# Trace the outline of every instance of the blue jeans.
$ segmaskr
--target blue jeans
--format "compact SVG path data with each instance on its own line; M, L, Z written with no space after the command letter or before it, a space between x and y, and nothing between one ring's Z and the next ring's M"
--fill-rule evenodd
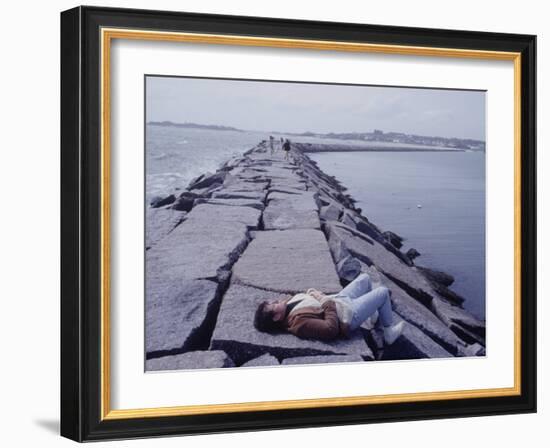
M360 327L364 321L378 310L381 323L386 327L392 325L393 320L389 288L382 286L372 290L372 284L368 274L362 273L336 295L335 297L347 299L353 311L352 321L350 323L350 330L354 330Z

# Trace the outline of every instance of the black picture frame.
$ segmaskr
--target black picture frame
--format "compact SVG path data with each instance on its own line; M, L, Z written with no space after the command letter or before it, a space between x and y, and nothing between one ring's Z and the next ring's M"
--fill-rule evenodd
M536 412L536 146L536 36L526 35L325 22L92 7L78 7L61 13L61 324L61 435L79 441L290 428ZM101 73L100 31L103 27L325 41L352 42L422 47L521 53L521 122L521 236L520 240L521 294L520 318L521 324L521 394L510 396L294 409L133 418L102 419L101 332L101 231Z

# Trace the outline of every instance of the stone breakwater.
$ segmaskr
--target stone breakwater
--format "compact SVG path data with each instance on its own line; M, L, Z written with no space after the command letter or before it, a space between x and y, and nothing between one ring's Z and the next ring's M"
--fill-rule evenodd
M462 308L463 299L450 289L454 279L448 274L416 265L413 254L400 252L402 238L391 231L383 231L367 219L337 179L324 173L305 153L308 148L294 143L287 161L279 148L272 154L266 142L262 142L242 156L229 160L214 173L198 177L180 194L157 199L147 211L146 254L146 307L145 324L146 370L159 370L283 365L292 364L476 356L485 356L485 324ZM268 334L257 331L253 325L254 312L261 301L316 288L328 294L337 292L361 272L367 272L375 285L384 285L391 289L395 321L406 321L404 333L392 346L384 347L381 327L368 321L348 338L329 342L300 339L290 334Z

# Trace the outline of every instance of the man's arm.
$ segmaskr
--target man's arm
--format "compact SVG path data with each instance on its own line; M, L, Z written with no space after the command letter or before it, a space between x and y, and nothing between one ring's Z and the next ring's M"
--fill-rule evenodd
M301 338L308 338L324 340L332 340L338 337L339 333L339 322L335 304L333 301L328 301L323 304L324 314L324 318L309 318L305 317L301 319L297 319L297 323L288 329L290 332Z
M310 295L312 297L321 302L327 297L324 293L313 288L311 288L306 291L306 294Z

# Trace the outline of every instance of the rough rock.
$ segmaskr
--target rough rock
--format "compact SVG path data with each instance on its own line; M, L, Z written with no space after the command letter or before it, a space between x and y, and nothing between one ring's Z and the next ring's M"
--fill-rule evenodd
M224 190L225 191L254 191L258 192L266 190L268 187L270 182L268 180L262 181L257 181L253 182L236 178L232 178L232 181L227 185L224 184L223 187L220 187L216 190L220 191Z
M258 200L250 199L233 199L203 198L195 200L195 204L200 204L204 203L207 204L218 205L237 206L250 207L254 208L258 210L263 210L265 206L262 201Z
M167 235L178 225L182 222L185 217L186 213L170 209L171 208L161 208L159 209L147 209L146 214L146 248L149 249L155 244Z
M292 230L258 232L245 251L233 268L233 280L241 284L282 293L293 293L304 292L308 289L313 287L328 294L338 292L341 287L324 235L321 231L310 229L296 229Z
M265 210L263 217L264 226L266 230L277 229L288 229L307 228L320 229L319 215L314 193L310 192L304 192L300 195L283 193L275 191L271 191L268 196L268 205Z
M264 201L266 196L266 192L261 190L257 191L234 191L226 189L221 190L213 192L211 197L217 199L243 199L254 200L262 202Z
M349 212L348 211L344 211L341 218L341 222L345 225L351 228L356 228L357 224L355 220L353 219L353 215Z
M157 208L165 206L173 203L176 199L176 198L172 193L171 195L164 197L160 197L155 198L150 202L150 206L153 208Z
M287 187L269 187L269 194L276 193L294 194L298 195L303 194L303 190L302 189L298 189Z
M403 238L393 232L389 231L385 231L384 233L383 231L383 235L388 241L388 242L398 249L402 248L403 242Z
M195 369L225 368L230 367L235 367L233 362L224 351L194 351L181 354L146 360L146 371L182 370Z
M384 345L382 359L387 360L419 359L428 358L451 358L455 356L447 351L419 329L406 321L402 335L391 345ZM394 323L403 320L394 313Z
M320 209L320 217L325 220L329 220L336 221L339 219L340 215L342 212L342 208L335 205L334 204L330 204L330 205L325 206Z
M252 229L258 228L261 212L250 207L229 207L212 204L199 204L186 216L186 223L197 226L207 226L213 229L219 227L226 228L232 225L238 226L243 223L247 228Z
M339 261L336 266L337 272L341 280L346 282L350 282L356 278L360 274L361 270L361 263L356 259L349 255Z
M472 343L474 344L467 345L465 348L461 350L460 355L461 356L465 357L480 356L486 356L486 351L485 347L478 343Z
M398 286L387 277L380 273L383 284L389 288L392 292L392 298L391 296L393 310L405 320L420 329L449 352L457 354L460 348L466 346L441 320L428 309L406 293L405 291Z
M428 268L427 267L417 266L417 269L421 271L428 280L435 282L447 287L452 285L454 282L454 277L451 275L444 272Z
M247 362L240 366L243 367L249 367L270 366L276 366L280 365L279 361L273 356L268 354L264 354Z
M220 271L228 270L248 244L247 227L245 223L236 221L229 223L222 219L224 210L240 209L255 212L259 217L259 211L248 207L238 207L216 206L201 204L194 209L187 217L186 221L179 225L153 247L147 251L146 260L146 280L152 291L166 283L170 283L176 279L218 278ZM200 207L212 207L220 211L217 216L211 216L208 220L206 216L192 216ZM242 214L238 214L246 223L248 218L244 218Z
M440 299L433 299L431 306L433 311L449 328L468 343L479 343L485 346L485 323L477 318L467 311L457 306L454 306Z
M318 364L335 363L363 362L364 360L361 356L355 355L322 355L318 356L309 356L289 358L283 360L282 364L285 365Z
M274 300L280 297L280 294L240 285L232 284L224 296L219 312L214 332L212 336L210 350L224 350L238 366L267 353L279 359L285 359L290 357L341 354L362 356L365 360L374 358L360 331L356 331L350 339L338 339L329 342L307 339L301 339L287 332L274 334L265 333L257 331L253 324L255 312L259 304L264 300Z
M172 206L173 209L180 211L184 211L189 212L192 208L196 199L201 197L200 195L189 191L182 192L180 195Z
M191 181L188 187L189 190L208 188L214 185L223 183L226 176L228 172L222 171L212 174L207 173Z
M410 248L406 253L406 255L411 261L420 256L421 254L414 248Z
M433 298L439 296L430 283L415 267L411 267L404 263L402 259L396 256L393 252L389 252L384 246L374 239L370 239L359 232L340 223L327 223L325 227L332 254L337 263L342 258L350 254L368 266L375 265L377 269L417 300L421 302L424 306L429 307Z
M155 284L154 290L147 281L147 296L145 314L145 337L147 358L151 358L165 355L178 353L191 350L208 343L205 339L208 326L212 323L219 304L218 283L206 280L182 280L174 279L161 285Z

